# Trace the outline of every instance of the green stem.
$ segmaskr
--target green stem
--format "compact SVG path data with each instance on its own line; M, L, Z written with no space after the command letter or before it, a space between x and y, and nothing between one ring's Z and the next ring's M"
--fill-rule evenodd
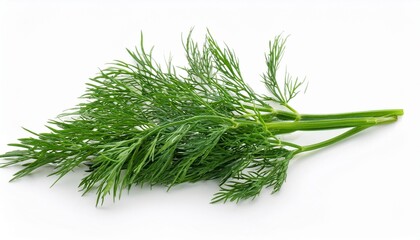
M291 147L297 149L302 149L302 145L301 147L300 145L285 141L281 141L281 143L279 145Z
M272 115L276 117L281 120L294 120L300 117L301 122L302 121L322 119L338 119L349 118L372 117L396 116L402 116L404 113L402 109L386 109L384 110L376 110L356 112L341 113L333 114L301 114L299 115L294 112L279 110L269 114L265 114L264 116Z
M349 137L366 129L374 125L366 125L368 126L363 126L355 127L337 136L327 140L317 143L305 146L303 146L297 150L296 150L294 154L296 154L302 152L310 151L322 148L331 145Z
M297 121L301 120L301 115L293 108L289 105L287 104L283 105L290 110L295 116L295 119L293 120Z
M261 112L267 112L271 113L273 112L273 108L269 107L265 107L257 105L252 106L244 104L240 106L244 107L243 108L251 110L257 110Z
M344 113L332 114L305 114L301 115L301 118L306 120L323 119L327 118L330 119L354 118L361 117L375 117L396 116L402 116L404 113L402 109L388 109L384 110L373 110L369 111L353 112Z
M283 111L276 111L275 113L277 118L284 121L267 122L267 128L274 134L288 133L298 131L323 130L341 128L346 128L351 127L351 129L339 135L324 141L306 146L302 146L292 143L282 141L280 144L294 148L293 155L322 148L338 142L364 130L375 125L395 122L399 116L403 115L403 109L390 109L388 110L379 110L333 114L302 114L300 116L300 120L296 121L296 118L299 117L296 113Z
M369 126L378 124L382 124L394 122L398 119L394 114L393 116L381 117L361 117L355 118L333 119L329 119L298 121L279 121L266 123L266 128L274 134L290 133L296 131L307 131L320 130L333 129L353 127L362 126Z

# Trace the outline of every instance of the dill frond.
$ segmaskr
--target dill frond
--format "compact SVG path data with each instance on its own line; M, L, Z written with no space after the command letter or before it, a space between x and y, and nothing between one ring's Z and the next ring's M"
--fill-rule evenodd
M67 112L55 120L49 121L49 133L36 133L26 130L33 136L19 139L19 143L9 144L20 149L0 155L6 161L0 166L21 165L22 169L15 174L13 179L21 178L46 165L54 165L54 170L50 175L57 176L57 181L78 166L86 166L87 175L81 180L80 187L84 194L95 189L97 193L97 204L102 203L108 194L114 199L121 196L122 191L138 185L163 185L169 188L177 184L207 180L220 181L220 191L214 195L212 202L238 201L243 199L254 198L265 188L271 188L273 193L279 191L286 178L289 161L297 154L327 146L375 125L393 122L403 114L402 110L383 110L338 114L314 115L300 114L288 104L299 92L304 83L286 73L282 86L277 79L277 74L287 38L279 36L269 43L269 50L266 56L267 73L262 74L262 80L272 96L258 95L245 82L240 71L239 62L233 50L219 45L211 34L207 33L204 44L200 46L193 40L191 33L183 41L188 66L177 68L169 61L164 69L152 58L152 51L145 50L142 35L139 47L133 50L127 50L133 62L116 61L91 80L83 97L85 101L77 106L72 112ZM281 134L297 131L324 130L337 128L350 128L347 132L325 141L307 146L281 141ZM277 109L268 103L273 100L287 109Z

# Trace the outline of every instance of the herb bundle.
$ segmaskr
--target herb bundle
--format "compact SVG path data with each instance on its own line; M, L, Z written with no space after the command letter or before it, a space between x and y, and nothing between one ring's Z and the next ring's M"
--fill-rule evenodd
M97 193L97 204L104 201L105 195L121 196L122 190L138 185L164 185L170 187L180 183L207 180L217 180L220 184L220 191L215 194L212 202L236 201L256 197L263 188L270 187L273 193L279 191L285 179L289 162L297 154L325 147L342 140L375 125L395 122L404 112L400 109L332 114L300 114L288 104L298 93L305 83L286 73L282 84L277 80L279 65L284 52L286 39L279 35L271 42L265 58L267 70L261 77L271 96L258 94L245 83L241 73L238 60L233 51L226 46L221 47L208 32L204 44L199 46L191 37L191 32L183 43L189 66L176 68L169 60L163 68L152 58L152 51L145 50L142 35L140 46L133 51L127 50L134 62L115 61L110 67L103 70L87 84L88 88L83 97L85 101L72 110L48 122L49 133L37 133L27 130L34 136L20 139L19 143L9 144L20 149L0 155L6 161L0 166L22 165L23 169L17 172L12 180L23 177L44 166L52 165L54 169L50 175L56 175L58 180L78 166L87 166L87 175L82 179L79 187L85 193L95 189ZM282 140L280 135L298 131L325 130L346 128L345 132L327 140L304 146Z

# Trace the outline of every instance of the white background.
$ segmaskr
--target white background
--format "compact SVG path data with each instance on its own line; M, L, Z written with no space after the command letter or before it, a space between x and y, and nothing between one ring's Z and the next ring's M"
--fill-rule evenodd
M420 239L420 195L419 120L420 6L419 1L247 1L153 1L18 1L0 2L0 153L11 149L5 145L27 135L20 127L24 126L35 131L42 131L47 120L76 104L85 87L85 82L113 59L127 59L125 48L131 48L139 43L140 30L144 32L147 47L155 45L157 59L173 54L175 63L184 64L180 33L187 33L191 27L195 27L194 35L201 41L207 26L219 41L224 41L237 51L245 77L250 84L261 90L259 75L264 69L264 55L268 41L280 33L290 34L284 61L291 73L309 80L308 91L292 103L300 112L321 113L390 108L404 108L406 114L397 123L369 130L335 146L300 157L290 164L287 181L279 193L274 195L264 192L258 199L237 204L209 204L212 195L218 188L215 182L180 185L167 192L162 188L134 190L115 203L108 201L101 207L95 208L95 193L82 197L76 188L84 172L78 170L49 189L55 178L46 178L49 168L13 183L7 183L18 167L0 169L0 239L152 239ZM292 136L302 142L310 142L316 138L311 134Z

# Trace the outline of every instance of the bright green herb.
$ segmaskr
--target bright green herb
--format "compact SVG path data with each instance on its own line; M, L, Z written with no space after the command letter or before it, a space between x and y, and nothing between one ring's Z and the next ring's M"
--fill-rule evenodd
M25 168L16 173L13 179L22 177L45 165L53 165L55 170L49 175L56 175L59 179L78 166L86 165L88 174L81 180L80 187L85 193L97 189L97 205L109 193L115 199L125 189L138 185L164 185L169 187L181 183L216 179L220 184L220 191L214 195L212 202L241 200L256 197L264 187L270 187L273 192L278 192L285 180L289 161L297 154L328 146L375 125L394 122L404 113L401 109L318 115L300 114L288 104L297 94L304 83L286 73L283 86L279 85L277 72L284 51L286 39L278 36L269 45L269 51L266 57L267 72L261 76L272 96L258 95L243 80L237 58L231 48L219 46L208 32L204 43L201 47L188 36L183 43L189 66L177 69L169 61L164 69L153 60L151 51L145 51L142 36L140 48L129 52L135 63L117 61L89 82L87 92L82 96L86 101L82 103L72 112L59 116L57 120L51 120L48 127L52 132L39 134L29 131L33 137L19 139L19 143L9 145L21 148L0 156L6 160L1 166L20 164ZM325 141L306 146L280 140L281 135L297 131L325 130L347 128L346 132ZM275 108L272 103L282 106Z

